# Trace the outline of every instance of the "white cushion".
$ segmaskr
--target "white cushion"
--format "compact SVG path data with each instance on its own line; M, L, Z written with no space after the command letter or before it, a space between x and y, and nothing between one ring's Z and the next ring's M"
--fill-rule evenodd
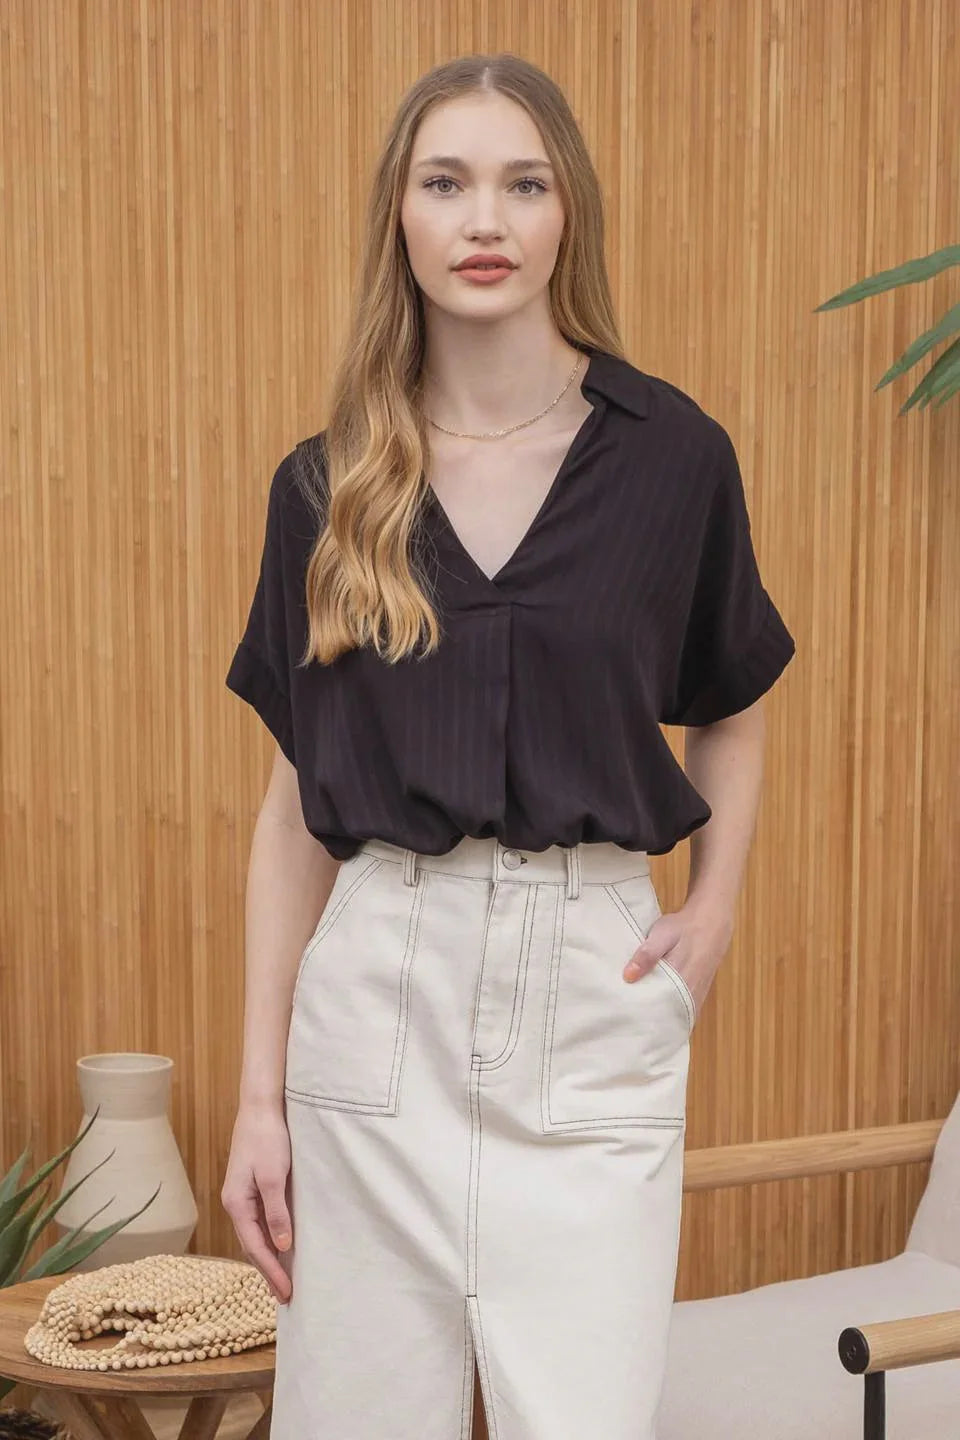
M761 1286L743 1293L674 1303L667 1366L656 1440L812 1440L856 1440L862 1433L864 1379L845 1370L838 1356L837 1341L844 1327L960 1308L960 1268L913 1251L879 1263ZM960 1435L960 1360L933 1363L887 1372L886 1387L888 1440L941 1440Z
M915 1214L905 1247L909 1251L920 1251L931 1257L960 1267L960 1098L958 1096L941 1130L935 1150L926 1187ZM960 1421L955 1429L960 1435Z

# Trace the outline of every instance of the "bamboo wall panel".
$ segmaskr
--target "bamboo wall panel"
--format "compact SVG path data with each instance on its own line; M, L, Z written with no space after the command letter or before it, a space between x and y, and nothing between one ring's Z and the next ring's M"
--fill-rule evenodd
M327 385L345 321L371 166L400 93L427 67L458 52L512 50L544 66L564 88L583 127L606 194L609 266L629 357L684 388L728 428L740 455L762 573L797 642L797 656L768 702L766 781L732 943L693 1039L688 1147L944 1116L960 1084L957 865L960 854L960 404L897 415L920 370L875 394L885 368L957 298L956 271L846 310L815 315L815 305L859 278L960 239L956 136L960 8L949 0L605 0L601 3L308 0L4 0L0 7L0 306L0 596L0 877L0 1167L30 1139L37 1161L67 1141L79 1121L74 1059L93 1050L146 1049L175 1057L174 1124L202 1210L195 1248L238 1253L219 1197L234 1111L241 1038L244 884L249 841L273 751L268 733L223 684L257 575L269 476L291 444L325 424ZM901 1248L928 1167L914 1166L687 1196L678 1293L683 1298L884 1258ZM683 903L689 850L684 844L653 868L665 910Z

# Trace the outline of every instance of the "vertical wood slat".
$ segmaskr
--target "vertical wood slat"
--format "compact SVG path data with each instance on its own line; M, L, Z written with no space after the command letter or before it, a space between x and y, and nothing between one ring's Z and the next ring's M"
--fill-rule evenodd
M769 702L765 789L733 941L693 1040L688 1146L942 1116L958 1088L955 869L960 825L955 762L960 726L958 405L896 415L921 370L878 393L873 386L894 358L956 298L950 274L846 310L814 315L816 304L855 279L958 239L960 190L952 157L960 17L948 0L784 4L782 0L605 0L566 8L508 0L416 1L402 11L386 0L234 7L221 0L46 5L12 0L0 10L0 273L6 344L0 348L0 596L0 844L0 1168L30 1139L38 1161L68 1140L78 1119L73 1062L92 1050L143 1048L175 1056L174 1120L201 1206L198 1250L237 1253L219 1198L240 1063L244 876L251 829L270 763L270 740L222 684L256 578L269 474L293 441L322 425L327 381L344 325L372 164L396 101L420 71L455 52L507 49L545 65L567 92L597 163L606 202L609 267L628 352L638 365L685 388L729 429L741 459L763 576L798 641L798 656ZM901 1247L927 1169L917 1167L687 1196L678 1295L706 1294L883 1257ZM654 863L664 909L683 903L688 847Z

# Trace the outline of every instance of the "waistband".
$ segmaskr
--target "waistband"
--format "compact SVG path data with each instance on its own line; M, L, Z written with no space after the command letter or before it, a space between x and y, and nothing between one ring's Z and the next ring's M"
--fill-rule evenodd
M523 850L505 846L495 837L480 838L465 836L449 851L440 855L423 854L377 838L365 839L359 852L403 865L405 884L415 884L418 872L424 870L503 882L564 883L568 898L577 898L582 884L610 883L650 874L648 852L627 849L612 842L579 843L570 847L555 844L541 851Z

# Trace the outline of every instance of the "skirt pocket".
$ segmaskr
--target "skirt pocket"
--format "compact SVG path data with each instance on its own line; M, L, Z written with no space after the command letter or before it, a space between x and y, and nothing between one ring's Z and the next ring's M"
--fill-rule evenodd
M286 1051L285 1098L322 1107L385 1115L397 1114L409 1002L409 973L416 942L416 920L422 887L404 885L398 866L360 852L341 865L322 918L301 957L294 989Z
M644 941L653 925L662 913L651 878L647 876L635 876L627 880L608 884L604 887L611 900L634 930L639 942ZM656 963L672 981L682 1002L689 1029L691 1033L698 1019L696 1004L693 994L680 974L668 960L662 959Z
M684 1127L691 1016L675 970L660 963L633 984L622 979L625 963L661 912L649 874L614 884L586 884L575 901L564 898L551 960L541 1068L541 1119L544 1132L569 1132L621 1126ZM628 889L630 905L618 892Z

